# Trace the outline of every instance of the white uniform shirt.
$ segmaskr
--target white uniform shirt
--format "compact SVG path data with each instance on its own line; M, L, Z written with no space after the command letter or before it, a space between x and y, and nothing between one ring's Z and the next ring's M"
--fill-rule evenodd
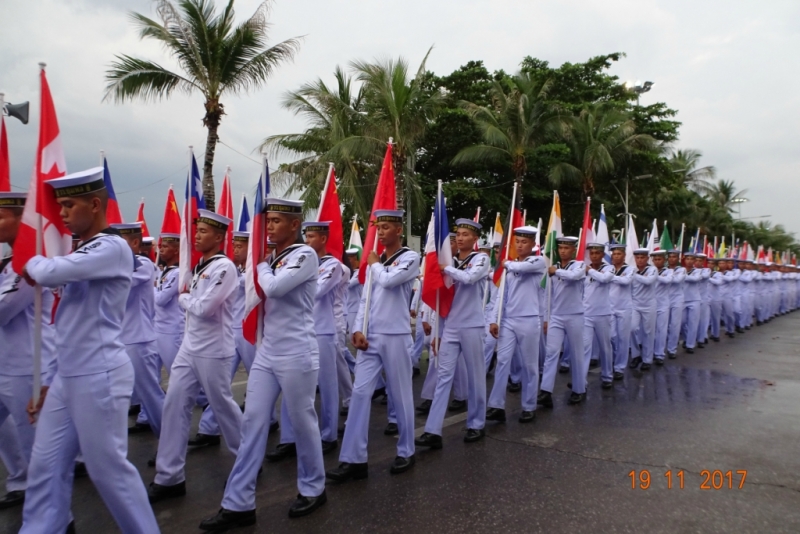
M126 304L122 333L122 340L124 344L143 343L156 340L154 325L154 295L153 286L156 274L153 264L148 258L141 256L134 256L134 270L131 283L131 287Z
M611 283L614 277L614 268L603 261L598 269L590 268L584 279L583 304L585 316L600 316L611 315L612 311L610 299L610 289Z
M179 297L180 306L186 311L186 327L180 350L192 356L221 359L235 355L235 343L232 325L234 303L237 297L238 279L238 271L232 261L220 252L206 261L201 260L193 270L189 293L182 293Z
M612 310L616 314L621 314L632 310L632 276L635 270L633 267L623 264L618 270L612 266L615 275L611 282L609 292L609 298Z
M372 288L368 324L368 333L385 334L411 334L409 306L412 286L415 279L419 272L420 256L404 246L392 256L388 258L381 254L381 260L368 267L371 272ZM358 314L353 328L357 332L362 330L365 313L366 290L362 294ZM368 281L370 273L366 274Z
M674 275L674 271L665 267L658 271L657 283L655 288L656 308L659 311L665 311L669 309L671 304L671 286L673 285Z
M553 286L551 298L551 315L564 315L583 314L583 290L585 274L585 266L583 261L572 260L566 266L562 268L559 263L554 265L558 267L554 275L550 277L549 281Z
M632 302L635 309L643 311L656 309L655 302L655 286L657 274L657 270L652 265L648 265L640 271L634 268L632 288Z
M358 314L363 286L360 283L358 277L358 270L355 270L351 276L347 286L347 294L346 298L347 312L348 316L352 314L354 317Z
M539 289L542 277L546 271L547 266L542 256L531 255L520 261L505 261L504 266L506 273L504 292L503 317L513 318L518 317L532 317L541 315L541 311L539 295ZM497 299L499 299L499 287L495 291L494 301L492 308L493 314L489 323L497 323Z
M347 330L347 312L346 307L347 291L349 283L349 271L343 263L339 262L339 266L341 274L339 283L335 289L336 294L336 298L334 302L334 316L336 322L337 334L344 335Z
M245 304L246 292L244 271L237 268L238 277L237 282L236 298L234 302L232 316L232 328L241 330L243 328L243 324L245 312Z
M670 307L682 307L684 303L684 290L686 274L686 269L679 265L672 269L673 273L672 283L670 285Z
M484 281L489 269L489 257L483 253L471 253L461 262L457 257L453 259L455 266L447 266L443 272L454 280L455 291L450 311L446 320L447 324L453 329L477 327L485 327L483 308L483 301Z
M700 301L700 284L703 276L702 269L693 269L687 272L684 285L684 303Z
M176 333L183 333L185 325L185 313L178 303L179 293L179 270L177 265L166 267L157 278L155 291L154 308L155 313L154 326L156 332L165 334Z
M337 289L342 279L341 262L332 256L327 255L319 259L317 286L313 317L314 317L315 331L317 335L334 335L338 332L338 328L335 313L335 308L337 297Z

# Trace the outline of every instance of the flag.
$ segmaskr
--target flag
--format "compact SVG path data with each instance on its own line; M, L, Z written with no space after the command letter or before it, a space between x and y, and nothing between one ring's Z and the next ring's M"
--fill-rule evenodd
M171 185L168 192L164 215L162 221L161 233L181 234L181 219L174 193ZM160 245L160 237L159 239L159 247Z
M588 235L591 231L590 199L591 198L586 199L583 221L579 236L579 241L577 247L576 259L579 261L585 261L586 257L586 246Z
M265 255L267 248L265 201L271 190L268 162L264 157L263 169L258 182L254 202L254 210L248 245L245 274L245 306L244 319L242 324L243 330L243 337L250 343L254 345L260 341L258 333L261 320L261 303L264 297L263 291L258 283L257 265Z
M36 255L37 229L41 229L41 253L48 258L68 254L71 249L72 234L63 223L60 214L61 209L55 198L52 188L43 181L65 176L67 171L58 122L54 105L43 67L40 72L41 96L41 108L39 135L35 164L28 190L27 199L15 244L12 267L19 274L29 259Z
M763 245L759 245L758 249L757 258L757 263L761 264L766 263L767 259L766 254L764 250Z
M516 249L509 241L508 236L513 236L514 229L524 225L524 220L522 212L519 207L519 193L517 190L517 185L515 182L512 197L512 202L507 221L507 235L503 235L499 257L497 258L495 270L493 277L494 283L499 287L504 267L504 261L517 259Z
M654 218L653 226L648 238L647 247L650 252L660 250L660 243L658 235L657 222Z
M179 287L182 291L188 289L192 276L192 270L201 258L202 254L194 249L194 239L196 231L196 221L199 209L205 209L205 204L202 194L202 185L196 161L192 152L190 165L185 192L185 201L180 231Z
M249 227L250 217L247 203L245 195L243 193L242 200L240 209L240 213L237 227L239 232L245 232L249 231Z
M677 244L677 248L679 251L679 255L682 260L684 242L685 224L681 224L681 231Z
M367 229L365 246L368 252L367 254L362 254L359 271L359 280L362 285L366 283L366 275L368 253L374 249L379 255L383 250L382 246L377 241L374 213L377 210L397 210L396 198L395 179L392 158L392 145L387 143L387 147L378 182Z
M492 247L499 246L503 245L503 240L504 232L499 212L497 212L496 217L492 238Z
M635 262L634 251L638 245L638 240L634 225L633 216L628 216L628 229L626 233L626 262L628 265L635 266Z
M103 155L103 172L104 184L108 192L108 201L106 211L106 216L108 224L119 224L124 222L119 207L110 175L107 159Z
M144 211L144 205L145 201L142 197L138 210L136 220L135 222L140 222L142 225L142 237L150 237L149 229L145 220Z
M727 249L725 243L725 236L722 236L720 246L716 256L718 259L721 258L725 258L726 256Z
M611 258L609 253L609 249L608 247L610 243L609 234L607 224L606 216L604 210L604 205L601 204L601 207L596 238L597 242L605 244L605 261L609 263L611 262Z
M700 243L700 229L698 226L694 239L693 238L694 247L692 250L695 254L701 252L702 250L702 246Z
M360 257L363 251L363 245L361 237L360 230L355 217L354 217L352 222L351 231L348 248L349 249L355 248L359 250L358 255Z
M7 134L2 110L0 108L0 192L9 192L11 188L10 179L10 164L7 139Z
M541 240L542 218L540 217L538 221L537 227L536 240L534 251L535 255L540 256L542 255Z
M481 210L480 206L479 206L473 219L474 222L479 223L480 223L480 216ZM476 240L474 244L474 248L475 252L480 250L479 244L479 240Z
M547 235L545 245L545 254L550 261L557 253L557 246L556 239L563 236L561 220L561 214L559 196L557 191L554 191L553 205L548 226Z
M223 179L222 188L219 205L217 207L217 213L222 216L229 218L232 222L234 218L229 172L230 174L230 167L226 167L226 172ZM223 252L229 259L233 260L233 224L230 224L227 230L223 247Z
M662 233L659 245L660 249L663 250L669 251L673 249L673 244L670 237L669 230L667 223L667 221L664 221L663 233Z
M338 194L335 173L333 165L331 165L328 174L317 216L318 221L330 221L327 243L326 248L328 253L339 260L344 260L343 224L342 220L341 207Z
M713 244L710 242L706 242L705 249L704 253L706 254L708 259L713 259L715 256L715 252Z
M453 283L449 276L443 274L440 269L440 265L452 265L453 261L449 239L450 227L448 221L446 205L440 182L435 204L433 217L429 225L425 249L425 269L421 297L424 303L438 312L440 317L445 318L449 313L454 295Z

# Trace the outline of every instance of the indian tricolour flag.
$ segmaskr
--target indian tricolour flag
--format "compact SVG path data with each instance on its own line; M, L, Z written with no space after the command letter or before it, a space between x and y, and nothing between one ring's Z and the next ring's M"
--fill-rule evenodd
M554 190L554 196L553 205L548 225L544 251L544 254L548 261L550 261L557 255L558 249L556 239L563 236L562 227L561 211L558 192Z
M355 216L353 219L348 249L356 248L359 252L358 255L359 259L363 250L363 245L360 233L360 229L358 225Z

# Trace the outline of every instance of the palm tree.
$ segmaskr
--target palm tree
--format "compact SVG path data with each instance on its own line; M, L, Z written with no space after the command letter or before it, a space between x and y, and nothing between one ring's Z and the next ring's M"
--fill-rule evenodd
M571 149L572 161L556 163L551 169L549 178L557 188L564 182L581 184L585 195L591 195L594 190L596 178L612 176L623 161L640 149L649 149L655 146L655 141L651 136L644 134L637 134L635 121L628 114L603 104L596 104L584 108L577 117L571 118L568 123L570 127L566 132L566 140Z
M131 16L139 31L140 38L159 41L177 62L182 73L174 72L150 60L124 55L117 55L106 75L107 86L104 98L120 102L137 99L149 101L170 97L176 90L189 94L197 92L203 95L205 110L203 125L208 129L203 170L203 189L207 205L213 210L215 198L212 169L220 122L225 112L221 99L223 95L247 92L263 86L282 63L293 59L299 48L299 38L289 39L267 48L269 0L262 2L251 17L238 25L234 24L234 0L229 0L225 8L219 13L215 10L213 0L155 0L161 23L133 11Z
M744 196L748 190L737 191L733 181L719 180L718 182L710 186L706 194L706 198L713 204L717 206L730 215L734 210L734 206L737 202L749 200Z
M564 123L547 100L548 91L552 84L550 80L541 82L526 73L519 73L512 77L493 82L490 91L490 105L481 106L468 102L460 102L473 119L483 139L483 144L475 145L464 148L453 158L452 165L469 164L479 162L496 162L508 165L519 188L527 169L527 157Z
M712 182L716 177L716 171L715 167L711 166L698 167L702 154L699 150L688 149L674 151L668 160L670 166L673 172L680 177L687 188L701 194L706 194L712 188Z

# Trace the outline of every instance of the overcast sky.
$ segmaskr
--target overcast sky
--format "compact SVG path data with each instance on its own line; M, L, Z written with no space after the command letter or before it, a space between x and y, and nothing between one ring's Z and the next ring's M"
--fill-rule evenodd
M225 98L226 113L219 132L222 141L246 156L220 145L214 165L218 188L226 165L231 166L236 210L242 193L251 190L260 169L252 150L268 135L301 131L305 124L278 106L281 94L319 76L329 80L334 67L352 60L402 55L416 67L430 45L435 45L427 67L438 74L447 74L470 60L483 60L489 70L515 71L526 54L549 61L554 66L620 50L628 55L611 70L623 80L651 80L657 84L642 100L643 105L662 100L678 111L682 124L679 148L701 149L704 164L717 166L719 177L735 182L751 201L742 205L742 218L771 215L772 221L800 234L799 200L800 156L800 3L795 0L744 1L740 0L408 0L401 2L370 0L280 0L273 5L271 42L304 34L304 44L295 62L280 69L266 87L254 94ZM182 193L191 144L200 160L205 146L202 97L178 95L163 103L103 104L104 74L115 53L125 53L172 64L159 46L139 41L126 13L131 9L156 17L150 0L20 0L3 2L0 37L0 90L9 102L32 101L32 120L26 127L13 119L7 120L13 186L25 189L30 178L38 132L38 62L45 61L60 124L69 172L97 165L100 151L105 149L124 218L134 220L140 197L146 197L146 217L152 232L159 229L169 183ZM238 17L250 16L260 2L254 0L237 0Z

